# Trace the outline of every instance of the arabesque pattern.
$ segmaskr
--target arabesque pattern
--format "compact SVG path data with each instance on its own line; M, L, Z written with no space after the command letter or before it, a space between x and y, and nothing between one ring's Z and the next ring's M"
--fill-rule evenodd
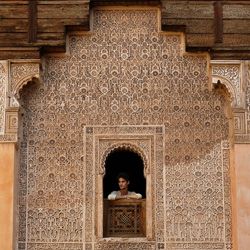
M24 89L22 95L23 105L26 111L23 120L23 131L21 146L21 162L19 173L19 245L33 250L62 249L175 249L231 249L231 219L229 161L229 124L223 110L226 103L225 99L216 92L209 92L208 63L206 55L185 54L182 34L161 33L158 29L159 9L96 9L93 14L93 30L89 35L69 35L69 54L62 57L47 56L43 59L45 67L42 84L34 85ZM146 125L165 126L165 146L163 154L155 154L158 161L152 173L157 183L153 202L163 208L155 211L153 215L156 220L153 239L132 242L106 241L95 238L95 224L87 224L88 218L84 217L86 204L94 204L96 175L93 162L86 162L84 132L83 128L94 125L105 126L119 126ZM92 169L86 179L86 169ZM162 146L156 141L156 149ZM89 147L90 154L94 153Z

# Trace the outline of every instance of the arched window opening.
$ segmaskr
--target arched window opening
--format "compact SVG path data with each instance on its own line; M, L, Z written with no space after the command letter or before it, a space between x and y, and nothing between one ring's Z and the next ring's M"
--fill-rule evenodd
M128 174L130 181L129 187L129 191L133 191L141 194L143 198L146 198L146 180L144 176L144 164L142 159L139 154L128 149L118 148L109 154L106 160L105 165L105 174L103 182L104 192L104 199L113 191L119 190L117 181L117 177L120 172L124 172Z
M145 200L146 196L146 180L144 176L144 163L142 158L138 153L126 148L117 148L109 153L105 162L105 175L103 181L104 202L103 225L103 237L146 237L146 204ZM120 172L126 173L129 177L129 185L128 190L142 195L142 199L136 199L132 198L124 199L107 200L108 195L113 191L118 191L119 189L117 177Z

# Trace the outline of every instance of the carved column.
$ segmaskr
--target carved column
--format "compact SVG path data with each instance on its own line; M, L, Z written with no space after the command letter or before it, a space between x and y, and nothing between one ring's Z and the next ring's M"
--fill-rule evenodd
M39 60L32 61L22 60L17 61L0 61L0 228L4 230L0 230L0 249L8 250L15 249L15 230L16 190L17 187L15 174L16 176L17 149L16 145L18 136L18 120L19 104L18 100L20 91L24 85L33 80L34 78L39 79Z

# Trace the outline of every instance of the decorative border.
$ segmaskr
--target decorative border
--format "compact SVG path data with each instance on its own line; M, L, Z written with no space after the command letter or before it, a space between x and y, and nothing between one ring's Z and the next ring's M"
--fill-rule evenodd
M117 148L127 148L141 155L145 165L144 173L146 178L147 184L146 215L147 220L146 238L141 241L149 243L151 247L154 240L156 233L161 236L157 241L164 242L164 219L160 221L154 218L160 216L164 217L164 202L161 197L157 194L156 190L163 190L164 185L163 174L164 168L163 164L164 154L164 126L148 126L88 126L84 128L84 138L85 146L84 151L85 157L85 182L86 196L84 214L85 233L84 238L84 242L94 244L98 242L98 245L103 242L103 183L102 179L105 172L104 166L106 158L111 151ZM109 238L108 242L114 244L120 242L120 238ZM125 239L132 244L138 244L138 238ZM94 239L93 235L97 236Z

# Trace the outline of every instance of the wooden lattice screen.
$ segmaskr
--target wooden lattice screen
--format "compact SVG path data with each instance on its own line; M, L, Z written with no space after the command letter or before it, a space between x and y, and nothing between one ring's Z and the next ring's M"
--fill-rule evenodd
M146 221L145 214L145 199L139 200L132 199L128 200L115 200L111 201L107 200L104 201L104 237L145 237L145 219Z

